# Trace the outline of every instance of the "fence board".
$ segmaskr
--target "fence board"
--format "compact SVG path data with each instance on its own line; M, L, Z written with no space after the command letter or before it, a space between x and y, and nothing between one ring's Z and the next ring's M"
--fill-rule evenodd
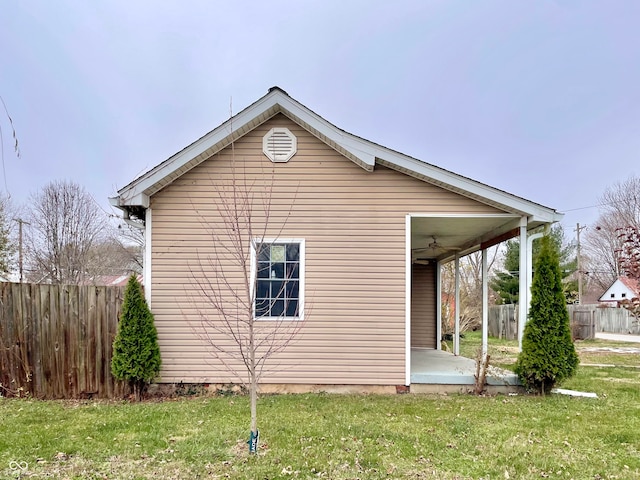
M117 329L117 324L125 287L50 285L0 283L0 395L20 395L28 393L38 398L68 398L93 396L107 398L126 394L126 385L114 380L110 371L112 345Z
M593 338L596 332L625 333L640 335L640 322L627 310L623 308L603 308L596 305L567 305L573 332L575 338ZM511 339L516 339L518 330L517 311L514 305L501 305L489 307L489 335L493 337Z

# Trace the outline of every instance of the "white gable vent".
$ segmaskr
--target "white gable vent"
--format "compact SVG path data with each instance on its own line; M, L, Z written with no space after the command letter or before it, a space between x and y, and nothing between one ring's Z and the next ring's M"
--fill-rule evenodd
M286 128L273 128L263 137L263 153L273 162L286 162L297 152L297 138Z

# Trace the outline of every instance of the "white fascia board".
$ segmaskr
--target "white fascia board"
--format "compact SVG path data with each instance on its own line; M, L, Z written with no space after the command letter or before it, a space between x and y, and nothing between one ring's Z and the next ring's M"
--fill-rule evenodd
M274 108L274 113L284 110L299 118L307 123L321 134L331 139L364 164L372 169L375 164L375 154L362 146L362 141L354 141L351 136L333 126L319 116L278 90L274 90L235 116L167 160L164 165L152 170L135 181L128 186L119 191L120 203L127 205L140 205L136 201L140 200L140 195L148 191L152 192L157 184L215 145L229 138L229 144L235 133L240 130L260 116Z
M369 142L359 139L336 127L323 118L306 108L290 97L280 94L278 101L281 107L296 117L308 124L317 131L320 135L324 136L333 141L342 148L358 159L365 165L373 169L379 148Z
M278 111L300 120L319 134L333 142L360 162L362 166L368 170L374 170L377 158L402 170L412 172L459 193L475 198L485 199L516 213L529 215L532 221L551 223L561 220L563 216L551 209L512 195L508 193L423 162L343 131L278 89L274 89L253 104L161 164L119 191L120 205L141 205L137 201L143 199L140 194L154 194L154 188L164 180L167 185L173 179L166 180L173 174L179 171L195 158L226 139L230 143L235 133L242 130L249 124L272 110L262 121L265 121Z
M475 181L406 156L392 151L387 151L385 155L380 158L401 169L412 171L418 174L450 187L455 191L466 192L472 196L486 199L503 206L515 212L524 213L531 217L531 221L537 221L545 223L553 223L561 220L564 216L554 210Z
M117 197L113 197L115 202L110 201L112 205L119 208L124 210L124 207L129 206L140 206L144 208L148 208L150 204L149 196L142 192L138 191L137 187L131 194L126 195L122 194Z
M121 204L136 205L135 200L143 193L148 190L152 190L154 186L173 173L178 171L195 158L226 138L232 138L234 133L239 130L262 113L268 110L274 104L273 97L267 95L250 107L241 112L212 131L174 155L164 162L164 164L152 170L118 192L121 199Z
M117 208L120 208L121 206L119 202L119 198L121 198L117 196L115 197L110 197L108 198L109 202L110 205Z

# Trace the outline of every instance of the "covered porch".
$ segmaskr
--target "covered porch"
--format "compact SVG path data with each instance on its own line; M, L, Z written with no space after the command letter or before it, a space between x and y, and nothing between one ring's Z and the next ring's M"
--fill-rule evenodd
M417 393L421 391L434 391L438 392L447 391L467 390L473 388L475 383L476 367L476 361L472 359L441 350L421 348L412 348L411 355L411 391ZM517 391L520 383L516 375L510 371L494 367L490 367L486 377L487 390L505 392ZM420 385L429 385L428 389L421 389Z
M476 360L459 356L460 320L460 257L476 252L481 251L482 308L481 313L482 339L482 357L488 353L488 314L489 298L487 256L487 249L507 239L518 237L524 248L520 248L520 271L529 273L520 277L520 297L519 318L526 318L530 294L532 241L541 236L541 228L559 219L554 214L541 218L508 213L456 215L407 214L407 314L406 347L407 357L406 384L411 386L411 392L427 387L426 391L440 391L467 390L475 384ZM490 390L505 391L517 390L519 383L516 375L509 371L490 367L485 381ZM454 310L453 349L449 352L441 350L441 341L443 334L441 318L444 306ZM454 292L446 292L448 305L443 305L441 273L442 264L454 262L455 284ZM524 322L520 322L519 338L521 343Z

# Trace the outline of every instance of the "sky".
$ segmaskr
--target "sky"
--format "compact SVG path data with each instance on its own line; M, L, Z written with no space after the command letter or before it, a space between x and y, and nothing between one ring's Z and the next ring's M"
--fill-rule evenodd
M403 153L565 213L565 235L571 237L577 224L595 226L599 212L597 205L604 190L633 175L640 176L640 2L611 0L467 1L302 1L198 1L4 0L0 6L0 94L13 121L21 153L18 159L14 152L9 121L0 104L3 160L0 189L17 204L27 204L30 196L52 180L71 180L81 185L110 213L108 198L139 175L174 154L261 97L274 85L340 128Z

